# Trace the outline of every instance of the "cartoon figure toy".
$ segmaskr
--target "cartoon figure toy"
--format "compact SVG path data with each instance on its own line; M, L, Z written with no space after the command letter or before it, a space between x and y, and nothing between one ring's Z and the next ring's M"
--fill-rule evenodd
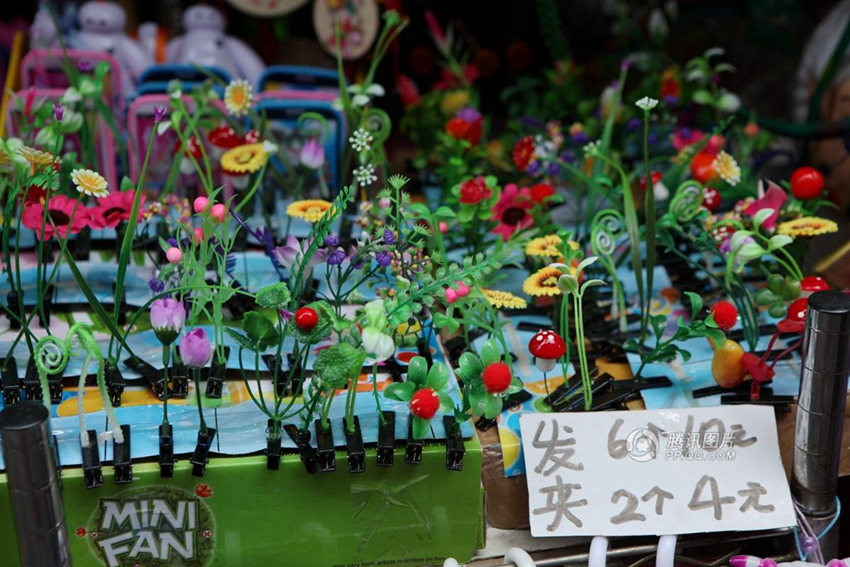
M47 9L42 4L36 13L29 31L31 49L48 49L59 48L60 44L58 36L58 31Z
M257 54L245 43L234 37L225 34L225 21L221 12L208 5L199 4L188 8L184 13L182 20L185 33L171 40L167 48L167 62L172 63L189 63L204 66L216 66L229 73L232 78L243 78L255 85L264 68L264 64Z
M132 94L139 76L152 62L150 54L126 34L125 29L127 19L125 11L119 4L109 1L89 1L82 6L79 12L80 31L74 38L75 48L108 53L116 59L121 67L122 75L122 90L125 95Z

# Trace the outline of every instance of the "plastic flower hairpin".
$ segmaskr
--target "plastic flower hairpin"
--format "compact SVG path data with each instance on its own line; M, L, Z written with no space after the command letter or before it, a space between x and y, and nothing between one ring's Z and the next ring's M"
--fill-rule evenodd
M426 436L430 428L431 421L439 411L445 413L453 410L455 406L447 391L449 380L449 372L445 363L435 362L429 370L425 357L417 356L411 359L408 368L407 378L404 382L391 384L383 391L386 398L400 401L408 402L410 411L413 416L412 431L414 439L421 439ZM501 401L498 406L501 410Z

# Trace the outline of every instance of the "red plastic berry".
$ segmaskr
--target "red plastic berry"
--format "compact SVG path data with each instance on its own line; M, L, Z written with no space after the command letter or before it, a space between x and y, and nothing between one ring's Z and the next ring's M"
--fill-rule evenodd
M302 307L295 313L295 325L301 330L307 332L311 331L318 323L318 314L313 308L307 307Z
M703 193L703 200L702 205L707 209L712 212L717 210L721 203L721 197L719 192L715 188L709 187L705 187Z
M714 321L720 329L725 330L731 329L737 321L738 313L737 309L731 302L723 300L718 302L712 306L711 313L714 317Z
M811 167L800 167L793 172L790 180L791 186L791 191L794 197L801 200L809 200L819 196L824 188L824 178L820 171Z
M488 393L495 394L499 394L503 392L510 386L512 379L512 374L510 369L505 363L500 362L493 363L484 368L482 376L483 383Z
M703 184L707 183L715 177L716 173L714 162L717 156L704 151L695 155L692 160L690 166L692 177L697 181Z
M428 387L417 390L413 395L410 401L409 406L410 410L413 415L423 419L429 420L434 417L440 405L440 400L438 395L433 388Z

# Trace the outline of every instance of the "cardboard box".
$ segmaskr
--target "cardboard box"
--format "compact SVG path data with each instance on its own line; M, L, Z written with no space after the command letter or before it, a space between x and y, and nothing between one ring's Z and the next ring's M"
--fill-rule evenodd
M148 567L159 566L205 567L210 566L256 567L261 565L295 567L388 565L395 566L419 566L442 563L449 555L465 563L483 543L483 490L481 486L481 447L475 437L465 442L466 451L461 472L448 471L445 465L445 442L425 445L420 466L405 464L403 446L396 449L394 467L378 468L374 450L367 450L365 474L347 473L345 451L337 452L337 472L308 475L296 454L283 456L279 471L267 470L264 456L214 458L208 463L205 478L193 477L188 459L182 459L175 468L174 479L161 479L157 463L134 463L132 484L114 485L111 466L103 466L104 486L87 491L80 467L62 470L63 498L74 566ZM4 551L2 565L12 567L20 564L5 475L1 474L0 483L0 538Z

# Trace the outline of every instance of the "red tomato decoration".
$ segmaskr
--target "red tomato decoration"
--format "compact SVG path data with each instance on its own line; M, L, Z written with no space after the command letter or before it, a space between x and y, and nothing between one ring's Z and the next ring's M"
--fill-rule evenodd
M493 394L499 394L503 392L510 386L512 379L512 374L509 367L505 363L500 362L493 363L484 368L482 375L482 379L487 392Z
M428 420L432 419L439 408L440 404L439 396L434 389L429 387L417 390L413 395L409 403L410 412L415 416Z
M313 308L307 307L302 307L295 313L295 324L301 331L308 332L312 330L318 323L318 314Z
M810 167L800 167L794 171L790 179L791 185L791 192L796 199L805 200L809 200L818 197L821 193L824 187L824 178L821 172L814 168Z

